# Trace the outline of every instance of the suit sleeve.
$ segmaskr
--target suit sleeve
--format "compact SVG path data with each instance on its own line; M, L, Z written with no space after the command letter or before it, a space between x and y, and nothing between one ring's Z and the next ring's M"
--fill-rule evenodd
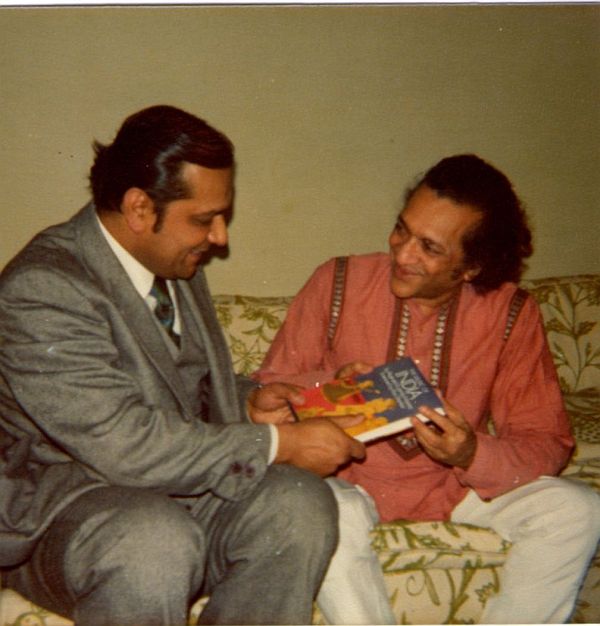
M74 462L95 479L110 484L147 488L171 495L192 495L210 491L223 498L238 499L246 495L266 471L271 436L268 426L247 423L213 424L186 415L159 376L154 376L145 356L132 339L127 349L119 350L114 335L118 330L111 320L106 300L92 283L73 276L73 272L29 265L4 277L0 293L1 321L0 369L3 380L0 390L0 408L17 425L22 424L21 436L30 446L30 459L44 467L59 463ZM143 370L136 366L141 362L147 363Z
M566 464L574 443L562 398L555 368L547 342L537 304L530 296L526 301L502 353L490 398L490 409L497 436L479 432L476 455L468 470L454 469L461 483L476 490L481 499L491 499L544 475L557 475Z

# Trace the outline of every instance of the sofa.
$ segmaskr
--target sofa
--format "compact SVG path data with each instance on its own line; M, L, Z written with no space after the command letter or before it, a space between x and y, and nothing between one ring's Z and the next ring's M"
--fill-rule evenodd
M491 530L463 524L398 520L392 523L381 524L372 532L372 543L379 556L392 604L399 624L477 623L487 599L498 592L502 583L502 567L511 545ZM532 293L541 306L546 330L577 443L573 456L561 475L571 480L586 482L600 493L600 274L544 278L523 281L522 286ZM249 374L259 366L272 338L284 319L291 297L258 297L235 295L216 295L213 299L217 314L229 346L236 371ZM51 626L68 626L71 622L34 605L8 588L0 591L0 626L42 625ZM591 563L579 593L572 621L578 623L600 623L600 549ZM196 602L190 613L190 623L194 623L206 599ZM322 617L315 608L313 623L324 624Z

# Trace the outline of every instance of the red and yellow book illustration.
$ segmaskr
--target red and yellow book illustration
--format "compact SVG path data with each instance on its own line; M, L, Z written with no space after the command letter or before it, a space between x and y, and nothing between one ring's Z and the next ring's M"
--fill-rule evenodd
M426 405L443 414L442 404L435 392L410 357L403 357L392 362L376 367L370 373L331 381L310 389L303 390L305 404L292 404L292 409L299 420L320 416L329 416L359 414L364 415L365 419L361 424L345 429L350 435L364 442L391 435L412 428L410 417L416 416L423 421L427 421L418 411L418 407Z

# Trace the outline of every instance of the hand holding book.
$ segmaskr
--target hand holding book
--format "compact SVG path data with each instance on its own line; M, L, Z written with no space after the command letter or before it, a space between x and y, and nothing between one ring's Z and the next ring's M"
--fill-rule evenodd
M445 399L443 403L445 412L440 414L424 406L423 410L430 419L429 425L433 425L432 429L427 427L413 419L414 432L423 451L433 459L447 465L468 469L475 457L478 441L475 431L460 411Z

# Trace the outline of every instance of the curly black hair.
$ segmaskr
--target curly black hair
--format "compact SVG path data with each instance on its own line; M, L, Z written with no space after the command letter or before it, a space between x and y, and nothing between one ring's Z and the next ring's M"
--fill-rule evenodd
M457 203L468 205L481 213L483 218L463 237L464 264L466 268L476 268L480 270L471 282L478 293L485 293L497 288L505 282L518 282L526 268L525 261L533 252L531 232L525 211L508 178L496 168L474 154L462 154L445 158L429 169L417 183L406 192L406 203L419 188L425 186L434 191L441 197L449 198Z

